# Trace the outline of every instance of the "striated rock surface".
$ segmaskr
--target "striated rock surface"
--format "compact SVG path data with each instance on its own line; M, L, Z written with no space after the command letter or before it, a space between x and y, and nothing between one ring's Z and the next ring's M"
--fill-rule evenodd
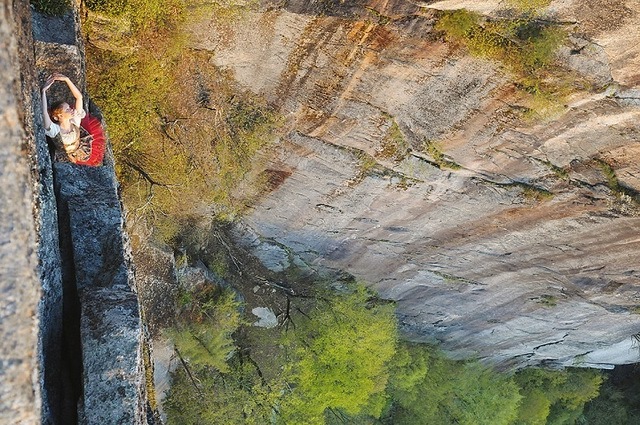
M636 102L638 32L634 23L640 11L635 1L620 2L617 22L614 9L605 14L605 1L591 1L588 11L580 2L555 2L549 7L554 19L577 23L566 45L559 49L558 59L592 86L568 97L563 109L551 117L532 121L522 117L522 95L497 63L475 58L446 43L433 28L439 16L435 6L453 10L465 2L409 2L372 0L334 5L289 1L284 8L267 8L232 22L211 21L194 25L198 48L212 50L214 64L229 70L241 86L266 97L286 115L289 133L274 147L270 168L288 177L255 207L238 228L238 236L267 266L280 268L302 261L322 269L343 269L366 281L385 298L396 300L403 328L409 338L419 341L440 341L453 357L478 357L508 368L543 363L609 365L600 354L608 350L611 365L638 361L638 350L629 350L631 336L640 332L640 277L639 198L640 111ZM495 13L502 6L497 2L474 2L482 13ZM443 153L438 160L429 144ZM623 35L624 43L613 42Z

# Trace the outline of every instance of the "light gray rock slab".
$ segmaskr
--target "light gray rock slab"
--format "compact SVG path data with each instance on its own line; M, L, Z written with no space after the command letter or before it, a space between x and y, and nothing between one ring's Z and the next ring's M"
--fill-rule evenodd
M270 308L266 307L256 307L251 310L253 315L259 318L259 320L253 323L253 326L265 328L272 328L278 326L278 320L275 314Z
M179 361L176 357L174 347L171 341L163 338L155 338L153 342L154 381L154 385L156 397L158 404L158 408L161 416L166 422L166 415L163 410L162 404L169 391L171 382L171 375L179 365Z
M146 424L146 387L142 353L143 334L139 308L132 272L130 249L126 238L121 207L116 188L115 175L111 167L88 167L67 163L54 163L54 172L58 194L59 218L68 229L69 246L72 250L73 267L78 301L80 308L79 327L82 355L83 402L79 409L80 422L87 424L105 423L124 424Z
M253 252L262 263L266 267L270 270L276 272L280 272L286 270L290 265L289 254L281 247L268 242L263 242L258 245Z

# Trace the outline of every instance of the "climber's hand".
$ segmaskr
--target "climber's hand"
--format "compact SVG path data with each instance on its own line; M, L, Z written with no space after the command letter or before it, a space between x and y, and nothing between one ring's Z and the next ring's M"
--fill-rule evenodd
M66 76L60 73L55 73L51 76L57 81L66 81L70 79Z
M49 77L48 77L43 88L43 92L44 91L48 90L55 81L56 81L53 75Z

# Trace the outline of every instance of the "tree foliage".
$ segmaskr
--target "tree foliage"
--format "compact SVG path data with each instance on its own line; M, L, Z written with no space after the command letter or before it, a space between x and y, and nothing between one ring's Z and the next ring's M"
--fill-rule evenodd
M414 358L419 359L418 364L426 364L414 369L419 371L414 377L425 376L414 380L415 384L411 387L405 384L403 389L396 384L392 387L391 396L396 404L387 423L400 424L466 424L471 425L488 424L511 424L516 417L518 405L521 398L518 392L518 387L510 376L501 374L474 362L458 362L446 359L443 355L432 349L430 354L419 352L429 349L425 347L413 348Z
M597 396L601 384L603 380L602 373L596 370L584 369L570 369L562 371L557 371L534 368L528 368L515 375L516 381L520 387L523 400L519 407L517 425L526 425L546 424L551 425L574 424L582 413L586 403Z
M235 303L230 299L223 297L201 304L189 298L183 318L188 322L169 333L187 365L174 373L171 391L167 401L170 423L199 423L203 424L232 423L267 423L266 418L275 423L300 424L324 424L327 416L333 414L345 417L366 416L379 417L387 401L385 391L389 375L389 363L394 355L397 338L393 306L387 303L381 303L365 287L357 286L345 293L328 293L318 298L316 307L306 315L307 322L292 330L293 335L283 335L282 343L290 354L281 366L281 374L267 380L249 351L234 350L228 338L239 322L230 311Z
M172 0L168 2L153 0L94 0L87 5L94 10L85 26L87 37L87 81L93 99L105 116L116 162L116 171L123 188L123 197L131 212L147 221L161 240L171 241L190 217L214 214L219 219L231 218L246 208L262 189L263 182L259 152L275 139L281 122L274 110L259 96L240 91L225 73L211 64L209 52L189 50L188 37L183 27L187 7L191 16L197 16L202 4L186 0Z
M393 395L394 402L401 406L413 406L419 402L420 394L416 390L421 383L425 380L428 372L430 359L433 351L423 346L404 342L398 344L398 348L390 367L389 393Z
M309 310L296 316L297 325L288 331L281 329L278 344L282 353L265 358L253 353L251 346L231 339L243 332L237 304L231 293L203 287L184 296L181 311L182 322L169 333L184 363L174 374L170 393L165 404L170 424L339 424L391 424L396 425L449 424L472 425L544 425L575 424L583 415L585 403L597 396L602 377L598 371L577 369L558 371L543 369L526 369L514 374L500 373L477 362L450 360L435 347L399 341L393 305L378 299L361 285L333 286L335 288L317 292ZM617 409L618 417L624 417L626 410ZM597 412L591 411L588 418L597 418Z
M347 415L367 414L379 418L385 403L384 393L389 376L388 365L395 352L396 339L396 326L393 306L389 304L378 304L373 302L372 294L359 285L353 293L335 296L325 306L322 302L295 340L297 361L293 378L296 387L291 398L283 406L283 415L288 422L292 420L297 423L322 424L327 410L338 410Z

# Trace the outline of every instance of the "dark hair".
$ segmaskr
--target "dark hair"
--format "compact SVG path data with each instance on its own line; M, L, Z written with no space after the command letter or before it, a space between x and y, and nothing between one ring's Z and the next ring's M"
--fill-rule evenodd
M62 105L66 103L65 101L58 101L54 103L51 106L48 111L50 117L52 121L58 124L59 124L59 120L58 117L63 108L62 109Z

